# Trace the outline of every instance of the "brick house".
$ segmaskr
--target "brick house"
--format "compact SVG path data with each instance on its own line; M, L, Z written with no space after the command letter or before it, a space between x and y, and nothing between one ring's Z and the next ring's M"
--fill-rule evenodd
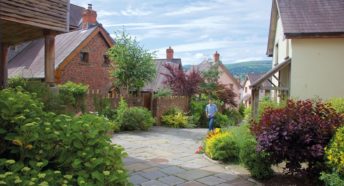
M89 5L88 9L84 9L75 5L71 5L70 11L70 27L72 31L64 34L57 35L55 39L55 81L57 84L69 81L86 84L89 85L90 92L95 92L103 95L107 95L109 90L112 86L112 82L109 76L110 61L108 59L106 55L107 50L114 44L113 40L103 27L96 20L97 15L96 11L92 10L92 5ZM44 39L39 39L23 44L19 47L20 51L12 51L11 59L9 59L8 69L9 77L20 76L29 79L43 79L45 73L44 68Z

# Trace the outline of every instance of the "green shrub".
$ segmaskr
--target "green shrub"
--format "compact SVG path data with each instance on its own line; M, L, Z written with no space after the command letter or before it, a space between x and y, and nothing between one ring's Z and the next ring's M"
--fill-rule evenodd
M216 129L213 133L209 133L204 143L205 145L205 152L208 156L209 157L215 160L218 160L226 162L231 161L236 161L238 160L239 148L235 143L233 139L233 137L230 132L226 131L223 132L218 129Z
M325 158L329 169L326 173L324 170L321 174L320 180L324 181L325 184L329 186L342 185L344 185L344 155L343 157L344 149L344 127L342 127L337 129L335 134L328 146L325 149Z
M260 100L258 108L258 116L257 121L259 121L264 113L266 109L271 108L273 109L282 108L286 106L286 101L280 101L280 103L277 102L272 100L268 97L265 97L261 100Z
M48 85L43 82L38 80L27 80L23 78L19 77L9 78L9 87L13 89L15 89L33 94L35 98L44 103L43 111L44 110L45 111L57 113L61 114L62 113L66 113L65 108L63 104L63 100L60 98L58 94L52 91L52 89L47 86Z
M232 124L233 122L232 126L237 125L242 121L243 117L243 115L238 111L240 110L234 109L226 109L225 111L224 109L224 114L227 115L228 119L229 117L229 121L230 119Z
M64 104L68 106L72 106L74 108L74 112L78 112L80 111L85 112L85 97L89 86L81 84L68 81L67 83L59 85L59 93L61 98L64 102Z
M15 89L16 88L21 87L25 89L27 85L27 80L21 77L17 76L18 77L13 77L8 79L8 87L11 88Z
M125 110L125 105L119 106L116 120L121 127L121 130L147 130L151 127L152 127L155 122L154 118L152 116L150 111L145 108L140 107L136 107L126 108Z
M167 88L162 88L164 89L158 89L158 90L154 95L153 97L156 98L162 97L171 96L173 95L173 91L171 89Z
M328 102L331 106L332 107L339 113L344 114L344 98L333 98L329 100L328 101Z
M273 175L273 171L271 168L271 163L269 160L269 156L267 153L263 152L257 152L256 149L257 142L253 139L249 140L246 140L240 150L240 155L239 153L240 160L244 165L250 172L252 176L253 177L259 179L264 179L269 178Z
M162 124L163 124L170 127L177 128L184 128L188 127L188 116L187 116L182 112L174 110L175 111L171 111L167 112L167 114L162 116L161 118Z
M335 173L326 173L322 172L320 178L318 178L324 182L326 186L340 186L344 185L344 177L340 175L339 174L334 172Z
M271 168L271 164L269 160L268 154L260 152L256 152L256 141L254 137L251 133L249 127L249 125L245 124L237 127L233 127L229 129L229 130L232 135L233 140L234 142L238 147L240 149L237 156L240 158L240 162L249 170L252 176L258 179L263 179L268 178L272 176L273 172Z
M230 126L234 126L235 124L235 122L234 121L229 119L227 115L222 114L218 112L215 115L214 123L214 127L217 128L228 128Z
M128 184L128 176L123 166L122 159L125 155L122 147L111 144L110 138L105 133L111 129L111 123L104 118L93 115L86 115L79 117L72 117L65 115L57 115L53 113L47 113L43 111L43 104L35 99L29 93L16 90L9 89L0 91L0 107L1 111L0 118L0 158L0 183L7 185L83 185L122 185Z
M192 116L191 120L190 124L191 123L198 127L208 127L208 119L205 113L205 109L207 104L208 104L208 97L204 96L200 96L202 97L192 97L192 99L190 105L190 112ZM217 105L218 106L224 104L219 100L213 100L213 103Z

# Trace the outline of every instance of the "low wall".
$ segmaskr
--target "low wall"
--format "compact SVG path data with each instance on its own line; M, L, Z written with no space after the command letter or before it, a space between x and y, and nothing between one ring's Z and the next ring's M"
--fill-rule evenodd
M185 112L189 112L189 98L185 96L169 96L167 97L163 97L155 98L153 101L153 114L157 119L158 123L160 123L160 119L163 114L170 109L175 107L180 109Z

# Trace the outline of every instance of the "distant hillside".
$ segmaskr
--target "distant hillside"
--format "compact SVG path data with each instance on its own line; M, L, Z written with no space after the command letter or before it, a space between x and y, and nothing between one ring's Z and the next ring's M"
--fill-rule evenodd
M240 77L242 80L246 74L253 73L265 73L271 69L272 67L272 61L268 60L264 60L262 61L250 61L237 63L229 64L224 64L229 71L235 76ZM183 67L185 71L186 70L190 69L191 65L184 65Z

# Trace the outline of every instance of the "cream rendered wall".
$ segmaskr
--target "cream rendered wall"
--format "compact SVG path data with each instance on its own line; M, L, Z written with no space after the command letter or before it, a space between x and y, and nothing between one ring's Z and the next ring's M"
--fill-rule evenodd
M250 91L252 91L250 87L251 83L248 79L243 86L242 97L240 98L245 98L247 96L251 96L252 92ZM245 102L243 100L243 102L245 106L245 107L249 107L250 106L249 101L251 98ZM245 92L245 88L247 91L248 92Z
M342 82L344 79L344 38L323 39L319 38L317 39L293 39L292 42L293 53L291 75L291 97L300 98L300 99L313 98L316 96L325 99L332 97L344 97L344 83Z
M289 39L285 39L283 29L282 23L280 18L278 18L276 32L274 43L274 49L272 67L273 68L280 63L284 62L287 57L292 58L292 53L291 40ZM279 86L287 87L290 85L289 70L291 69L287 68L278 73L275 74L276 77L280 77L280 81L284 84ZM277 91L271 91L271 96L274 100L278 100L277 93ZM272 82L276 85L278 85L278 82L274 77Z

